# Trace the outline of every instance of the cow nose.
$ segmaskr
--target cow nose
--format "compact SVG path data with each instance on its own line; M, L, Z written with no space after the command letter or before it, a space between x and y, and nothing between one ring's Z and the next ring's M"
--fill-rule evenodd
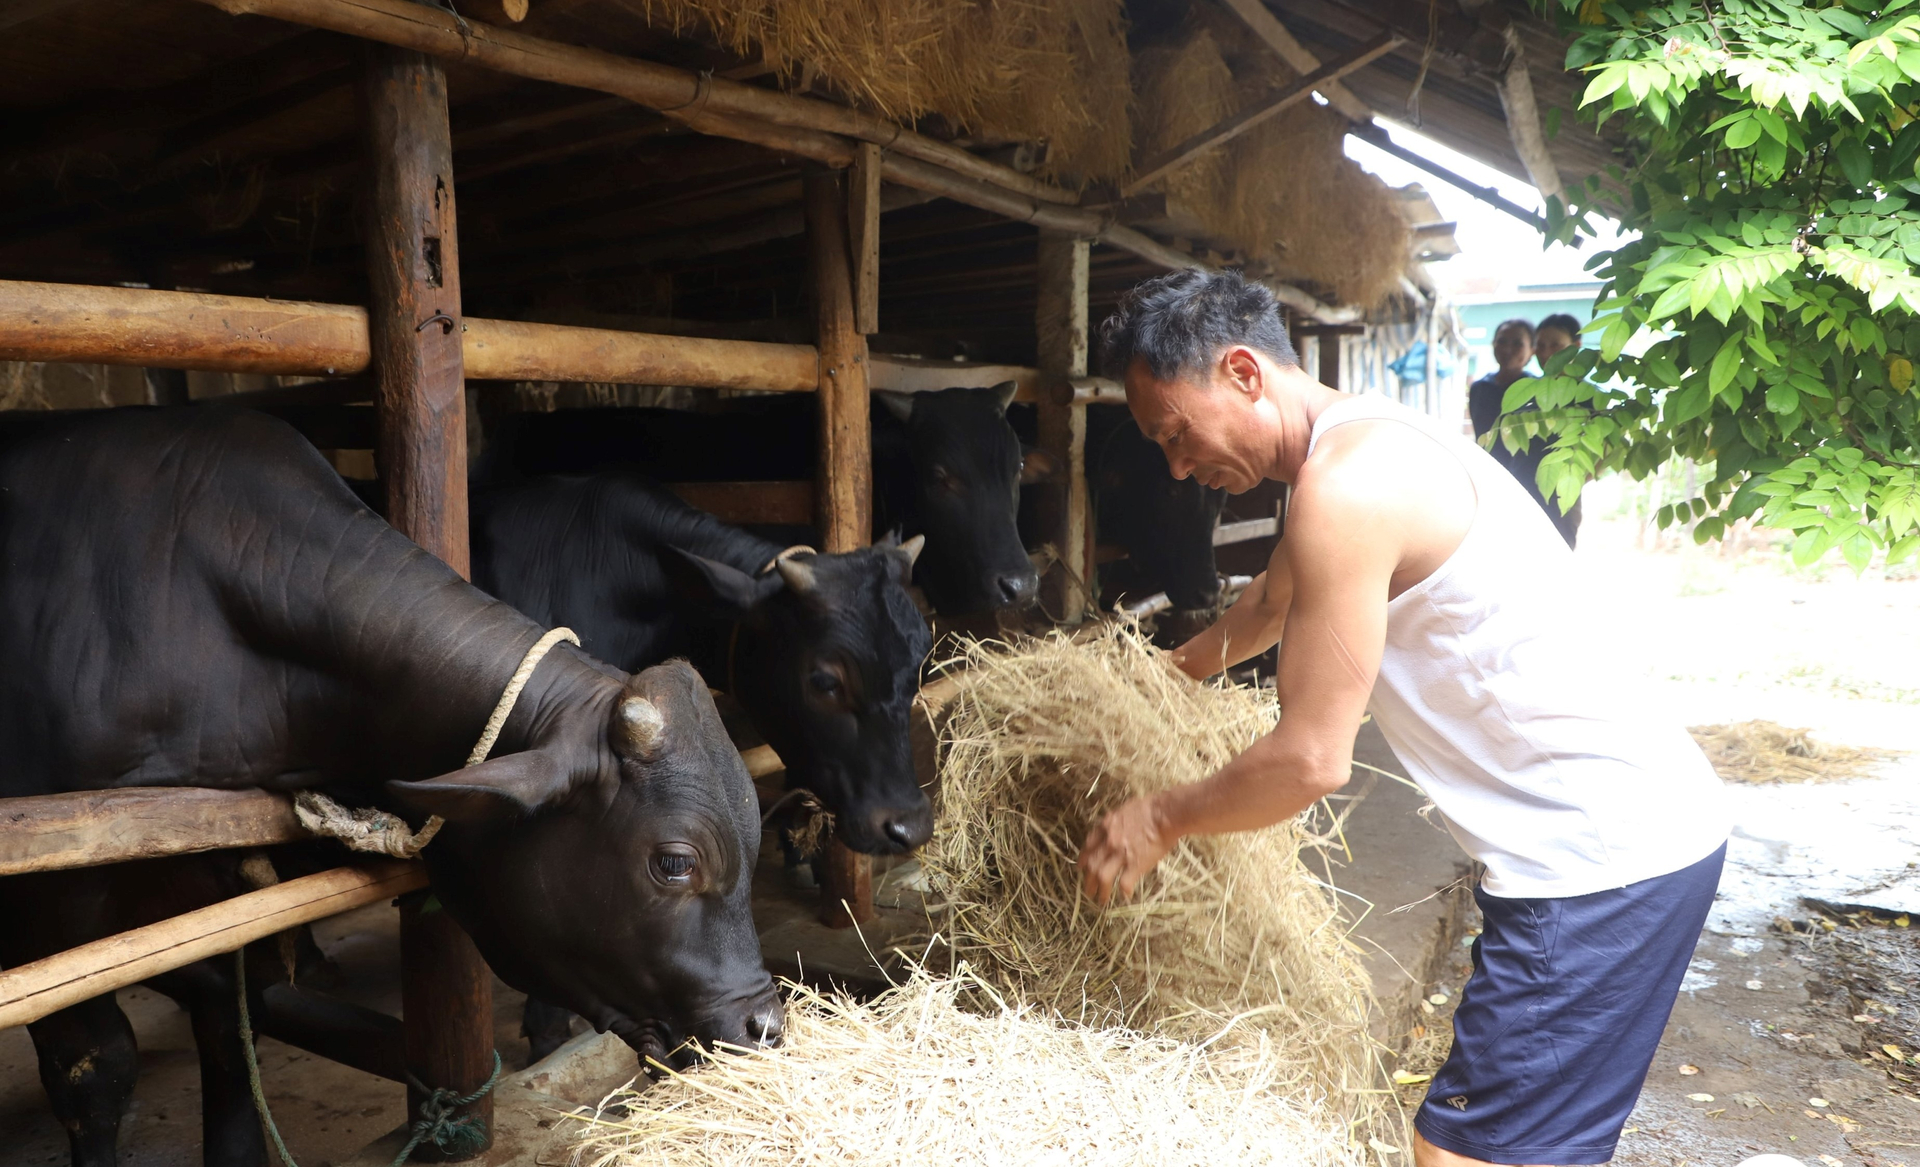
M889 820L884 827L884 832L890 840L904 850L909 850L913 848L912 830L907 824L899 820Z
M1032 603L1037 594L1038 586L1037 574L1030 570L1001 576L997 580L998 591L1004 605L1011 607L1024 607Z
M779 1045L784 1033L783 1008L776 999L755 1009L746 1020L746 1030L749 1037L759 1046L764 1048Z

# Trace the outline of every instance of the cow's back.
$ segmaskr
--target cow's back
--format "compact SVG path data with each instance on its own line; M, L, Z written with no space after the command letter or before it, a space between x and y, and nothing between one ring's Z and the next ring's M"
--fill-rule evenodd
M343 573L409 574L395 533L360 504L318 453L285 424L240 410L189 407L122 410L10 421L0 427L0 745L10 762L0 773L0 796L121 785L186 784L208 786L306 784L305 774L352 767L362 747L326 730L330 717L289 716L289 709L354 703L352 679L341 665L355 636L328 595L362 587Z

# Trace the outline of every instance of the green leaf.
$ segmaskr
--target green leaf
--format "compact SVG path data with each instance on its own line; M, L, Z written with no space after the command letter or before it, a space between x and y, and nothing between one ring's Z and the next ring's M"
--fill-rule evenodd
M1708 386L1710 394L1718 395L1725 387L1731 384L1740 364L1741 348L1741 336L1737 334L1728 338L1714 358L1709 371Z
M1873 170L1871 157L1865 145L1856 138L1848 137L1836 142L1834 149L1834 157L1849 182L1857 188L1866 189L1873 186Z
M1733 124L1726 132L1725 143L1728 148L1736 150L1748 148L1761 139L1763 131L1761 124L1755 119L1749 118Z
M1799 408L1800 395L1791 383L1783 383L1768 387L1766 394L1766 402L1768 409L1777 414L1790 414Z

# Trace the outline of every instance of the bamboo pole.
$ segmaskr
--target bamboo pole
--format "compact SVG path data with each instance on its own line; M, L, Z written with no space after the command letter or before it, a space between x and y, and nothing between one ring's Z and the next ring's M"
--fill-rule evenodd
M232 952L248 943L294 927L427 886L426 870L416 862L386 861L362 867L345 867L281 883L153 924L82 945L47 958L0 971L0 1028L26 1024L84 1000L125 987L210 956Z
M1056 394L1040 402L1038 413L1039 445L1066 471L1058 480L1039 485L1042 536L1055 546L1061 571L1050 571L1043 581L1043 605L1065 623L1076 624L1097 596L1088 593L1093 570L1085 457L1086 411L1071 391L1062 401ZM1081 378L1087 374L1089 351L1088 283L1090 258L1088 240L1042 230L1036 260L1036 326L1041 370L1062 378Z
M311 837L299 824L287 799L264 791L145 787L10 798L0 803L0 818L7 826L0 834L0 877L31 872L71 869L225 848L267 846Z
M522 77L616 94L704 130L703 120L732 117L865 141L1046 202L1071 204L1076 195L865 112L819 100L785 94L710 75L547 40L506 29L465 22L450 12L401 0L201 0L232 14L265 16L381 42Z
M358 306L152 290L0 280L0 360L119 364L212 371L334 376L365 372L369 363L367 312ZM806 392L816 387L817 363L813 347L650 334L468 318L460 337L465 376L481 380L546 380L679 385Z

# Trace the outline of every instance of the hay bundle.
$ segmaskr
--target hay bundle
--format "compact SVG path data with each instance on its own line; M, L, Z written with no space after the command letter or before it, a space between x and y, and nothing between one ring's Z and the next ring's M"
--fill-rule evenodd
M966 1167L1093 1163L1173 1167L1236 1163L1359 1167L1342 1124L1272 1092L1279 1075L1270 1047L1252 1046L1221 1055L1187 1044L1114 1029L1091 1029L1031 1009L1002 1004L983 1012L960 1005L981 999L983 986L964 978L945 979L920 974L866 1005L795 986L788 1010L786 1044L779 1050L726 1057L689 1075L670 1077L636 1100L628 1114L601 1112L587 1121L574 1160L589 1167L637 1167L665 1163L814 1167L911 1162Z
M1274 265L1286 276L1319 285L1341 301L1372 308L1397 288L1409 257L1409 228L1387 186L1344 155L1345 122L1337 113L1308 103L1290 108L1225 145L1201 155L1152 184L1178 206L1197 216L1220 242ZM1262 55L1260 67L1237 80L1211 32L1202 28L1178 44L1144 49L1135 58L1135 141L1143 158L1171 147L1291 83L1298 74Z
M1374 1115L1374 1050L1367 1033L1369 985L1332 894L1299 862L1306 831L1295 821L1256 832L1183 840L1144 884L1135 902L1101 912L1086 902L1074 858L1096 818L1131 796L1202 779L1271 729L1278 712L1270 692L1200 685L1176 674L1132 626L1113 622L1075 640L1059 633L1009 646L974 642L963 650L967 668L943 733L940 804L933 838L920 857L939 906L934 928L953 954L1003 997L1100 1024L1119 1025L1183 1041L1270 1042L1277 1083L1290 1093L1323 1099L1343 1119L1366 1120Z
M641 0L649 22L679 32L701 29L738 54L760 56L789 78L807 70L859 104L904 122L935 112L974 134L1049 142L1049 172L1097 179L1118 176L1128 163L1128 54L1123 0L1060 0L1048 3L1009 2L945 3L940 0Z
M1749 783L1804 782L1848 779L1868 775L1876 764L1896 756L1894 752L1826 744L1814 741L1808 730L1787 727L1771 721L1753 720L1747 722L1693 727L1689 730L1723 780Z

